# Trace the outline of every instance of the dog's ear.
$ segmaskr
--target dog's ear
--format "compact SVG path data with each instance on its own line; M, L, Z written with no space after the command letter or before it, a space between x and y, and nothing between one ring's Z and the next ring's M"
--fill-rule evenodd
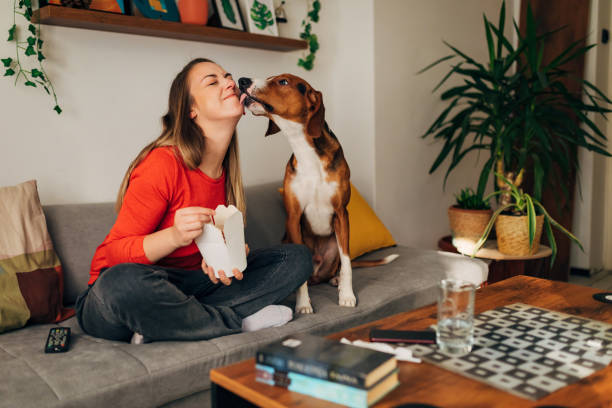
M281 131L279 127L270 119L269 121L268 128L265 134L265 136L272 135L277 133Z
M322 99L322 93L318 91L310 89L307 94L307 98L309 102L309 110L308 112L309 118L307 122L307 132L311 137L316 138L322 134L322 130L324 125L324 111L325 111Z

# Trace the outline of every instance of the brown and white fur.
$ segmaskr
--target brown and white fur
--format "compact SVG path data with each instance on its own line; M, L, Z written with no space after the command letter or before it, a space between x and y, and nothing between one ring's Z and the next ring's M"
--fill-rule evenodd
M284 182L284 203L287 213L285 242L304 244L313 252L314 271L308 283L313 284L330 281L338 286L340 306L355 307L356 300L352 287L352 266L375 266L392 262L398 255L391 255L381 260L355 262L351 265L349 254L349 226L347 208L350 197L350 171L339 142L325 121L322 93L313 89L304 79L288 74L283 74L263 80L240 78L239 85L245 105L255 116L266 116L269 120L266 136L281 131L286 135L293 151L286 167ZM313 313L306 283L297 290L296 313Z

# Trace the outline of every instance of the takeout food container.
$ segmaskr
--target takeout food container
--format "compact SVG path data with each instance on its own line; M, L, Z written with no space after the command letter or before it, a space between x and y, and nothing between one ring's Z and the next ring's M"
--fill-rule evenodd
M213 222L205 224L203 232L195 241L206 263L215 270L215 276L219 278L218 271L223 270L226 276L230 277L234 276L233 270L237 269L241 272L245 270L247 265L245 243L243 215L234 205L229 206L219 205L215 210L215 215L213 218Z

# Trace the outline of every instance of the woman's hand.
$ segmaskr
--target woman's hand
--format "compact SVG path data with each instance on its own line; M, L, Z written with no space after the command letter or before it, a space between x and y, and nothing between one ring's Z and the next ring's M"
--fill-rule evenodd
M203 258L201 266L203 271L208 275L210 280L215 284L216 284L220 281L227 286L231 284L231 277L229 278L226 276L223 270L218 270L219 279L216 278L213 267L208 265ZM238 280L243 280L243 275L236 267L233 271L234 277Z
M192 243L195 238L202 234L204 225L206 223L211 222L212 218L215 214L214 210L208 208L198 207L185 207L176 211L174 218L174 224L172 227L174 241L177 247L183 247Z

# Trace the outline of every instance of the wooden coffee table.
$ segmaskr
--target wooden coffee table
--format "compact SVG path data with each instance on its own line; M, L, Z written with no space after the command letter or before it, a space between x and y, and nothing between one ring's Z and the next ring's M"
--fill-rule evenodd
M401 385L379 402L375 407L395 407L410 403L421 403L444 407L485 407L500 406L507 407L556 406L579 407L601 407L612 406L612 364L575 383L565 387L537 401L529 401L428 363L415 364L399 362ZM476 293L475 314L508 304L520 302L564 313L612 323L612 305L595 301L591 296L600 291L593 288L525 276L518 276L487 286ZM277 387L266 385L255 381L254 358L231 365L210 370L213 407L261 406L268 407L340 407L335 404ZM436 304L392 316L328 336L334 339L342 338L367 340L371 328L419 330L436 323Z

